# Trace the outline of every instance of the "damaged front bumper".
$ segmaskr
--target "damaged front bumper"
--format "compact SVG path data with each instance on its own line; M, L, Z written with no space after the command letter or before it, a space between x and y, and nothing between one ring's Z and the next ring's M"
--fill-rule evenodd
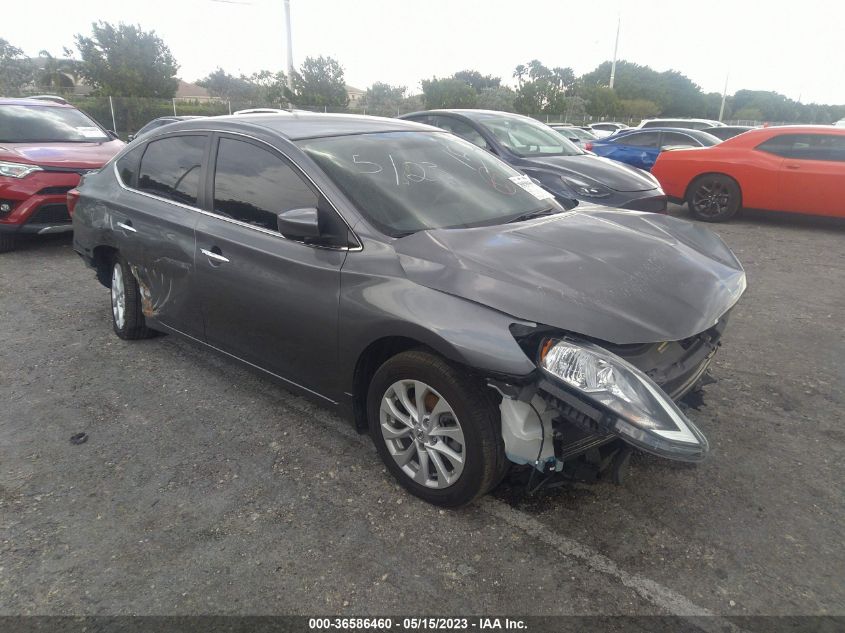
M645 345L601 346L571 337L548 337L542 340L538 354L538 371L531 383L519 385L490 381L503 397L501 406L502 431L507 458L514 463L530 465L542 472L559 471L574 460L590 454L595 455L607 444L626 445L669 459L691 462L703 461L709 450L709 443L702 433L674 403L699 385L718 347L727 319L726 315L709 330L686 340Z

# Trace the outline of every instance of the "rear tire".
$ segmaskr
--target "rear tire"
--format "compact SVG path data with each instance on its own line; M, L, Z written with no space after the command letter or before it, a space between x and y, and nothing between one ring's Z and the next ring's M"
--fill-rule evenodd
M16 249L17 245L17 236L13 234L2 232L0 232L0 253L10 252Z
M111 282L110 287L113 329L118 337L125 340L135 340L153 337L156 333L147 327L142 310L141 294L138 283L126 261L118 255L113 260L111 271Z
M416 496L435 505L453 507L464 505L486 493L501 481L509 465L505 456L498 409L489 390L480 381L442 358L424 350L413 350L398 354L387 361L375 372L368 389L367 406L370 435L385 465L402 486Z
M722 222L734 217L741 207L741 191L738 183L728 176L717 174L711 174L698 177L689 187L686 200L690 211L697 220L708 222Z

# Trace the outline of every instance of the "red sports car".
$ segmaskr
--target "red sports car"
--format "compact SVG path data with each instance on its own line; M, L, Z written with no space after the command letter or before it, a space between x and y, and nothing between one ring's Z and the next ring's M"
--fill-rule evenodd
M652 170L669 198L680 203L686 200L693 215L700 220L712 222L729 220L742 207L757 209L845 217L845 129L828 126L783 126L750 130L712 147L666 151L660 154Z
M0 253L14 248L18 234L40 234L67 231L72 229L67 206L67 192L77 185L82 174L99 169L123 147L123 143L82 112L65 103L35 99L0 99Z

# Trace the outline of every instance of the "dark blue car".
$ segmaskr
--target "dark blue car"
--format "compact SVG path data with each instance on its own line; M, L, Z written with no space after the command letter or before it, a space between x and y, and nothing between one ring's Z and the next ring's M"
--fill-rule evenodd
M708 147L721 143L720 139L708 133L697 130L677 128L656 128L623 130L611 136L596 140L586 145L585 149L603 157L609 158L650 172L660 152L668 148L685 147Z

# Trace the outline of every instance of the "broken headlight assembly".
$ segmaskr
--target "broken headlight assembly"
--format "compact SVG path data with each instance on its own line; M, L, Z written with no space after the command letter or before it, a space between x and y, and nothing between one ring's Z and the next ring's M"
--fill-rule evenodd
M604 415L603 426L627 442L641 449L666 458L688 461L701 461L709 450L708 442L702 433L680 410L661 388L644 373L623 359L592 343L567 339L545 339L540 347L538 366L554 385L562 386L579 400L598 407Z

